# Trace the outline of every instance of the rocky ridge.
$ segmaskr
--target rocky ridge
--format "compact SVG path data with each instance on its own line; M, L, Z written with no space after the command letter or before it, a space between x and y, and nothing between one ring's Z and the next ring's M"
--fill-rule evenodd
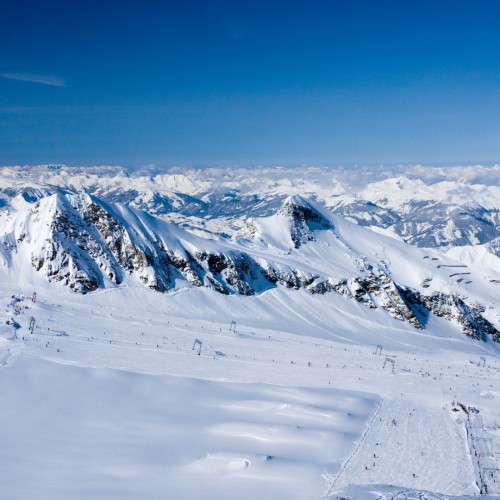
M500 341L500 332L484 317L485 306L469 302L465 297L453 292L448 293L405 285L394 278L385 264L367 263L363 256L349 255L350 249L337 234L334 220L309 202L298 196L288 197L277 211L278 219L293 243L292 252L308 251L316 245L325 247L321 236L324 232L341 245L329 254L333 260L339 249L356 264L351 271L327 272L304 264L299 260L261 251L251 245L258 234L258 223L239 236L249 244L240 244L240 239L230 240L219 237L210 240L193 235L176 226L120 204L109 204L86 194L55 194L41 199L25 212L16 213L4 212L0 220L0 252L5 266L26 257L34 272L42 275L50 282L60 283L79 293L86 293L107 287L140 284L158 292L167 292L181 286L207 287L221 294L253 295L277 286L281 286L314 294L338 293L371 309L382 309L395 319L408 323L422 330L432 315L444 318L457 324L464 334L475 339Z

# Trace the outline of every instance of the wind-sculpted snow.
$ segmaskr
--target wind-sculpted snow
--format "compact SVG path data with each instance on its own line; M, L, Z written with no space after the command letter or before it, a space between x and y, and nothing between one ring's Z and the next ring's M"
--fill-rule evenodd
M5 459L1 461L2 498L52 500L56 498L117 500L125 498L230 500L234 498L271 500L282 497L298 500L319 497L325 485L321 473L350 446L350 438L359 434L365 420L378 402L376 396L332 389L294 389L266 384L226 383L165 375L149 375L127 371L78 367L23 357L12 367L1 372L0 391L4 407L11 410L0 415L0 435Z
M287 198L273 216L248 220L245 227L231 239L215 236L204 238L141 211L119 204L109 204L86 194L55 194L41 199L26 210L13 213L4 212L1 219L0 246L5 270L20 269L25 276L28 269L54 283L60 283L79 293L87 293L99 289L122 286L144 286L161 293L188 287L204 287L225 295L255 295L276 287L305 290L312 295L335 293L375 311L380 309L393 318L423 331L433 315L455 322L467 336L475 339L500 341L500 335L494 321L483 313L489 312L497 287L496 274L489 279L453 260L438 257L341 219L314 202L296 195Z

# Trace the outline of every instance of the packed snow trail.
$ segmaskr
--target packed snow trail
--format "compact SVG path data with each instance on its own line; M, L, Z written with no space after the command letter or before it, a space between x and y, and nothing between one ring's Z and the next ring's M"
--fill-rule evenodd
M476 492L474 472L464 444L463 427L455 422L451 417L449 408L424 406L401 396L397 400L386 401L358 450L346 466L335 485L335 490L339 491L352 484L389 484L440 492L450 495L472 494Z
M366 428L356 446L352 452L342 464L339 471L333 479L327 476L324 477L327 479L329 485L328 490L325 496L328 497L334 488L339 478L345 471L349 464L353 458L357 453L360 447L363 443L368 433L371 429L376 419L380 413L385 400L382 400L380 404Z

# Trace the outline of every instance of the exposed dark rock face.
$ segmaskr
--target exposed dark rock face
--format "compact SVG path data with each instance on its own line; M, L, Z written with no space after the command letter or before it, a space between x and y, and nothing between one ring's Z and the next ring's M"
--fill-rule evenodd
M290 268L284 268L280 266L269 263L264 271L264 275L267 280L272 283L279 284L288 288L299 289L302 287L309 287L317 276L304 275L298 271Z
M396 283L380 270L378 275L373 274L365 277L345 280L321 289L320 294L332 290L340 294L353 299L366 306L373 309L380 307L386 311L393 317L401 321L406 321L419 329L424 329L430 314L455 322L465 335L477 340L485 340L489 337L496 342L500 342L500 333L483 315L485 308L478 304L468 305L465 299L455 294L434 293L430 295L425 295L416 290L409 289Z
M195 254L207 274L208 282L213 285L216 290L223 293L228 293L228 288L239 294L246 295L253 295L255 291L253 284L262 272L262 270L251 257L245 254L228 255L217 253L208 254L204 252Z
M421 303L431 312L437 316L442 317L448 320L457 322L465 335L478 340L486 340L489 335L495 342L500 342L500 333L490 322L486 320L482 314L485 310L483 306L476 304L471 305L467 304L463 298L455 294L450 295L437 292L429 296L425 296L420 298Z
M291 221L291 238L295 245L295 248L299 248L302 244L308 241L314 241L313 231L320 229L333 229L333 225L314 208L307 202L298 196L294 196L287 199L278 212L289 217Z
M356 277L350 281L349 285L354 298L356 301L368 306L372 309L376 309L377 307L372 299L370 292L374 292L376 289L373 281L368 278L360 278Z

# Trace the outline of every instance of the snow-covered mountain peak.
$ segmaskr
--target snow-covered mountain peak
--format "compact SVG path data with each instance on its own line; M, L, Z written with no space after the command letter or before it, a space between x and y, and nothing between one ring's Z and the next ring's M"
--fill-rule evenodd
M311 203L305 200L302 196L298 195L293 195L286 197L282 205L283 209L287 207L302 207L310 209L312 209Z
M313 205L313 203L297 195L287 197L277 214L286 217L288 224L288 229L295 248L308 241L314 241L314 232L318 230L333 229L333 225L329 219L322 213L320 208Z
M250 239L267 248L275 248L282 252L287 252L294 248L298 249L301 245L310 241L315 241L315 232L323 230L333 230L333 215L317 205L312 201L298 195L293 195L286 198L274 214L266 217L251 218L246 221L246 227L235 234L235 239Z

